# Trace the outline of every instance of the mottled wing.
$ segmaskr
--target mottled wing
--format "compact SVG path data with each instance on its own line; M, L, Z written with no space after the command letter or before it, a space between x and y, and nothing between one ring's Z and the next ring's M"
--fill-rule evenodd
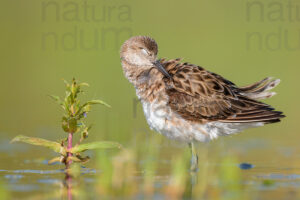
M243 94L243 91L233 83L214 73L208 71L198 66L187 63L181 63L179 58L175 60L161 60L161 62L166 69L172 76L172 80L165 78L165 82L167 86L167 93L169 97L169 105L173 111L177 113L185 119L193 121L214 121L216 120L224 122L276 122L282 117L281 112L273 111L274 109L268 105L250 98Z

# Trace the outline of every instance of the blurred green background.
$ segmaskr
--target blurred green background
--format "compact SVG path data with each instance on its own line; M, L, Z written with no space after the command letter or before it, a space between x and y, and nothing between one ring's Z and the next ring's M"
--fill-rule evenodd
M253 150L259 145L257 141L268 141L272 150L260 146L259 151L247 152L234 152L243 160L284 163L285 159L291 161L290 157L277 159L276 155L280 148L293 148L292 155L299 159L298 141L300 137L298 128L299 102L299 61L300 51L299 8L297 13L298 1L252 0L230 0L226 1L216 0L206 1L200 0L182 1L98 0L81 1L67 0L26 0L0 0L0 19L1 23L0 40L0 86L1 90L0 107L0 137L5 143L18 134L56 139L64 134L60 126L61 110L47 95L51 94L64 95L64 87L62 79L70 80L74 77L81 81L90 83L86 98L99 98L110 104L113 108L97 107L90 115L89 122L95 124L91 132L90 140L97 139L115 140L127 146L134 146L151 137L152 133L148 127L132 86L123 76L119 55L119 48L125 40L134 35L147 35L153 37L159 45L159 57L173 58L182 57L186 61L196 64L221 75L239 85L246 85L269 76L280 78L283 82L274 90L279 94L266 102L288 115L281 123L269 125L258 129L251 129L233 137L220 138L207 147L210 152L218 146L217 154L225 152L253 142ZM1 168L11 168L10 162L2 162ZM163 149L166 156L172 154L171 147ZM172 144L166 138L162 138L162 144ZM289 162L287 166L296 166Z
M119 56L119 46L132 35L148 35L156 39L159 45L159 57L175 58L182 57L186 61L197 64L220 74L239 85L245 85L269 76L280 78L282 82L275 91L280 94L266 101L289 116L282 123L248 131L236 137L266 137L270 139L289 140L293 141L298 138L297 119L299 108L299 89L298 76L300 71L298 65L300 49L299 26L300 21L289 19L289 11L284 2L273 1L239 1L235 0L225 1L174 1L170 2L152 1L130 1L124 0L102 1L31 1L15 1L1 0L1 38L1 63L0 80L1 90L0 107L2 115L0 115L0 130L2 135L11 138L17 134L37 135L42 132L51 132L51 135L58 135L62 133L59 126L60 110L46 95L51 94L64 94L62 78L69 80L74 77L91 85L88 92L89 97L101 98L112 105L112 109L100 108L93 112L91 121L96 124L94 137L118 138L122 141L131 140L134 131L148 132L147 126L139 105L135 118L134 107L136 103L135 91L123 76ZM291 47L298 47L294 50L286 47L286 43ZM279 39L282 45L277 49Z
M195 1L184 2L180 1L165 2L157 1L128 1L124 0L102 1L15 1L1 0L1 78L1 96L0 100L1 112L0 120L1 134L12 137L17 134L37 135L42 131L50 131L54 134L61 132L58 121L60 120L59 109L46 95L51 94L63 94L63 85L62 78L69 80L73 77L91 84L88 94L93 97L101 98L112 105L113 109L100 108L94 113L92 121L97 124L94 131L98 133L98 137L119 137L125 140L130 139L134 129L148 131L139 105L136 117L134 118L135 91L123 76L119 56L119 48L125 40L134 35L148 35L156 39L159 45L159 57L175 58L182 57L187 61L197 64L220 74L239 85L245 85L269 76L280 78L282 82L275 91L280 94L266 101L289 116L281 124L269 126L255 130L251 130L252 134L241 134L246 137L263 137L293 139L297 137L297 117L299 110L299 83L298 85L300 43L298 26L300 21L289 21L287 5L281 2L283 19L271 20L280 14L273 11L279 9L275 6L269 8L272 1ZM277 45L277 38L269 36L272 32L277 33L281 28L281 48L270 50ZM293 47L298 47L295 51L285 48L286 42ZM252 33L258 33L260 36L248 36ZM287 31L287 38L283 35Z

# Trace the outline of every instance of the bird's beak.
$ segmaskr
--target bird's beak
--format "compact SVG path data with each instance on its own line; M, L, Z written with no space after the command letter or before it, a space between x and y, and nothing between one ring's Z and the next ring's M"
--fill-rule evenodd
M160 60L157 60L153 63L156 68L165 76L171 79L173 78L171 76L162 65L160 62Z

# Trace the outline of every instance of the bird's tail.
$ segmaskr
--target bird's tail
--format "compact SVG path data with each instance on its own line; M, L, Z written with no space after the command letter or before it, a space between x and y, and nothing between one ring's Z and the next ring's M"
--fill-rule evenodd
M275 95L277 93L269 91L274 88L280 83L280 79L276 79L272 80L274 78L270 77L268 77L264 79L253 84L242 87L239 88L242 94L243 95L247 97L252 99L259 100L269 98Z

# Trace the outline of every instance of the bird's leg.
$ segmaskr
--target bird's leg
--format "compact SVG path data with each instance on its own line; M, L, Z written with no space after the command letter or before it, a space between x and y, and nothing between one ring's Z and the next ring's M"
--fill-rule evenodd
M189 147L191 151L192 156L191 159L190 163L191 161L191 166L190 170L193 172L197 172L198 170L198 158L193 142L191 142L189 143Z

